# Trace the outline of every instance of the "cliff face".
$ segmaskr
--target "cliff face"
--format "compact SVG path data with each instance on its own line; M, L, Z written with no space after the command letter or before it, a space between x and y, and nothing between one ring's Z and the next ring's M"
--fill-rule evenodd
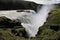
M36 10L36 9L39 4L37 4L33 2L24 1L20 1L16 0L17 1L9 0L8 1L6 0L7 1L1 0L0 1L0 10L16 10L25 9L29 9Z

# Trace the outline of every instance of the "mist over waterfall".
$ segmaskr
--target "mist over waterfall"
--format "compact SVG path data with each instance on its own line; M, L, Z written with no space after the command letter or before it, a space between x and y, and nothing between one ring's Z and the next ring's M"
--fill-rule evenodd
M23 24L23 26L26 30L27 34L28 32L29 37L35 37L38 31L39 27L43 26L46 21L46 20L48 17L49 12L53 9L54 5L55 4L56 4L60 3L60 1L58 0L24 0L27 1L32 1L38 4L42 4L43 5L40 9L39 6L37 10L39 11L35 14L31 13L33 14L29 16L31 17L27 17L26 21L21 23L22 26ZM24 19L23 18L23 20L24 20Z
M44 23L44 21L45 23L48 16L49 11L50 12L53 7L53 5L43 5L41 8L37 8L40 10L38 12L34 14L32 12L32 15L29 15L31 16L26 19L25 17L25 23L23 22L22 24L24 28L25 28L27 33L28 33L29 37L35 37L36 33L37 34L39 27L41 27ZM23 20L24 20L24 19L23 18Z

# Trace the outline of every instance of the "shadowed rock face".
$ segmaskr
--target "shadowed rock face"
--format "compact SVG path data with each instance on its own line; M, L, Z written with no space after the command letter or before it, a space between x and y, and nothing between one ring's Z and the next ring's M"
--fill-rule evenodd
M24 1L20 1L16 0L17 1L11 0L0 0L0 10L16 10L25 9L29 9L36 10L36 9L39 4L37 4L33 2Z

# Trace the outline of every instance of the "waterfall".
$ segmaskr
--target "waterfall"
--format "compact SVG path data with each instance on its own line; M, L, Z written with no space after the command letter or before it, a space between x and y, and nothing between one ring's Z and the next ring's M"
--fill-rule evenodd
M38 4L42 4L43 6L42 7L37 9L38 11L38 12L34 14L32 13L33 14L29 16L29 18L28 16L24 17L25 19L23 19L25 22L20 21L23 22L21 24L25 29L29 36L30 37L35 37L36 33L37 34L39 27L43 26L44 22L45 23L48 16L48 14L51 10L52 8L53 10L54 4L56 4L60 3L60 0L24 0L27 1L32 1ZM27 18L26 18L26 17L27 17Z
M50 12L53 7L53 5L50 5L46 6L48 5L43 5L41 8L40 7L38 12L34 14L32 13L33 14L29 16L31 17L26 16L25 18L24 16L25 20L24 18L22 22L21 20L23 26L26 30L27 34L28 32L29 37L35 37L36 33L37 34L39 27L41 27L44 23L44 21L45 23L48 16L49 11ZM24 20L26 22L23 22Z
M21 24L25 29L29 37L35 37L38 31L39 27L43 26L46 21L46 20L48 16L48 14L51 10L52 8L53 10L54 4L56 4L60 3L60 1L58 0L53 1L55 0L24 0L27 1L31 1L35 2L39 4L40 4L44 5L42 7L37 9L38 10L37 14L36 12L30 12L32 13L26 12L21 12L9 11L4 11L0 12L0 16L5 16L11 19L19 19L21 22ZM26 10L25 9L25 11L26 11ZM30 11L30 10L29 9L29 11ZM10 13L9 14L9 12L10 12Z

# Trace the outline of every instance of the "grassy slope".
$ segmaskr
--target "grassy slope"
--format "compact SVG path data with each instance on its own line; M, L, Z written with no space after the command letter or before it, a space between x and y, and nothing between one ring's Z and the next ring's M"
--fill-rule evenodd
M46 23L40 28L38 29L41 31L37 32L41 35L39 37L43 36L42 37L42 40L60 40L59 37L60 39L60 9L55 9L57 10L54 10L50 13Z

